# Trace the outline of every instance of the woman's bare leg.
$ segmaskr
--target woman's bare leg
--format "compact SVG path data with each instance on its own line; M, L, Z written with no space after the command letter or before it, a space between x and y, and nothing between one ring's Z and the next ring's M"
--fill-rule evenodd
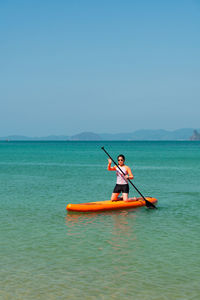
M122 193L123 201L126 201L127 203L128 199L128 193Z
M118 199L119 193L112 193L111 200L112 201L117 201Z
M128 202L136 201L138 199L135 197L128 199L128 194L127 193L123 193L122 195L123 197L123 201Z

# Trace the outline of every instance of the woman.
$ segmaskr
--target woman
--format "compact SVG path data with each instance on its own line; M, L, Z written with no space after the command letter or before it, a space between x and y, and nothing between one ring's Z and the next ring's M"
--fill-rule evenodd
M123 201L127 201L126 202L130 201L128 198L129 190L128 179L133 179L134 177L132 173L130 168L124 164L125 160L125 159L124 155L120 154L118 157L118 163L119 169L117 166L111 167L112 160L110 159L108 159L108 165L107 170L110 171L116 171L117 178L117 182L112 194L111 199L113 201L119 200L118 199L118 197L121 192L122 192ZM121 169L123 172L123 173L119 170Z

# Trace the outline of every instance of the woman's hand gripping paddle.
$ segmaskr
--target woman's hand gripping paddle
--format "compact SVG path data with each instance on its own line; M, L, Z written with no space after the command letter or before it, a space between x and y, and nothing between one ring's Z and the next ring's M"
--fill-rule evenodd
M128 180L135 189L140 195L144 200L147 207L150 208L157 209L157 207L152 203L145 198L137 188L128 177ZM125 173L123 171L112 158L105 149L106 148L102 147L101 148L107 155L112 161L119 169L125 177Z

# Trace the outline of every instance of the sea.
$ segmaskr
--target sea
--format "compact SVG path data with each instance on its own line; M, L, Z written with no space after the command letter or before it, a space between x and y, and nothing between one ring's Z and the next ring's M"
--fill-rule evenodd
M200 300L200 142L184 141L101 141L24 142L1 141L0 146L0 259L0 299L6 300L53 299L87 300L94 299L175 300ZM115 161L120 153L126 156L126 163L132 170L134 177L133 183L143 195L158 198L157 209L150 209L146 207L97 213L71 213L66 211L66 204L105 200L109 199L116 181L116 173L107 171L107 155L101 150L102 145ZM130 196L140 196L130 185Z

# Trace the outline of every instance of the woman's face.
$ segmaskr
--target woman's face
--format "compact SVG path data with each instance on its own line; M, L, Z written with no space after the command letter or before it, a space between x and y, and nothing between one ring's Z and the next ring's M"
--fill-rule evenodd
M119 166L123 166L124 165L124 161L122 157L120 155L118 158L118 164Z

